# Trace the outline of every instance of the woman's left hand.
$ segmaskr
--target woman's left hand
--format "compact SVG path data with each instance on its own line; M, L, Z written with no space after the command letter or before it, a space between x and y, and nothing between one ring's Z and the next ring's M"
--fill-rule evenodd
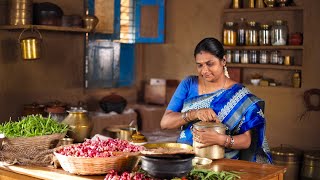
M193 140L202 144L203 145L200 145L196 148L203 148L212 145L218 145L219 143L219 136L222 134L220 134L214 130L210 129L203 129L197 130L193 128L192 130L193 136Z

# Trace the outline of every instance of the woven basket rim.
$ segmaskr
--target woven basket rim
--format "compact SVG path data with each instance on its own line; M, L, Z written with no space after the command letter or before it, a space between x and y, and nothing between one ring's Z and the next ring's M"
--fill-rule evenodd
M12 140L24 139L35 138L41 138L51 136L58 135L56 136L61 135L66 135L67 132L63 133L56 133L45 135L34 136L28 137L21 136L19 137L5 137L5 139Z

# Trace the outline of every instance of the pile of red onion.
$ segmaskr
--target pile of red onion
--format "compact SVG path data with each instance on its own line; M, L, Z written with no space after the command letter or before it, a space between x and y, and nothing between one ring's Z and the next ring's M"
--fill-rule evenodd
M128 172L124 172L121 174L117 174L119 173L114 170L112 170L105 176L104 180L153 180L153 178L151 178L144 174L145 173L135 172L130 173Z
M114 156L117 154L113 152L137 152L142 150L145 148L142 146L138 146L131 144L127 141L118 139L111 139L103 140L98 139L94 141L89 139L85 140L85 142L68 146L66 146L57 150L56 153L57 153L68 156L81 157L91 157L89 158L98 157L109 157Z

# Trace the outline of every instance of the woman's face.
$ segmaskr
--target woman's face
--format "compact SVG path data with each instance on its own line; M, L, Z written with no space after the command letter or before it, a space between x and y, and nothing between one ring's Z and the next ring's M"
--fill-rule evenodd
M225 61L220 60L220 59L208 52L202 51L196 55L196 62L197 68L199 75L203 77L206 81L215 81L224 75L224 69Z

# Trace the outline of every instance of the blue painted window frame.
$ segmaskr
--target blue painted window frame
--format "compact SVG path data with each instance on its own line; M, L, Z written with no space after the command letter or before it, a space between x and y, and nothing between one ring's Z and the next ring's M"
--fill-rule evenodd
M136 43L163 43L164 41L165 21L165 0L137 0L136 3L135 19L136 37ZM141 8L144 6L157 6L159 7L158 18L158 37L153 38L149 37L141 37L140 34L140 29L141 21L140 23L141 15Z

